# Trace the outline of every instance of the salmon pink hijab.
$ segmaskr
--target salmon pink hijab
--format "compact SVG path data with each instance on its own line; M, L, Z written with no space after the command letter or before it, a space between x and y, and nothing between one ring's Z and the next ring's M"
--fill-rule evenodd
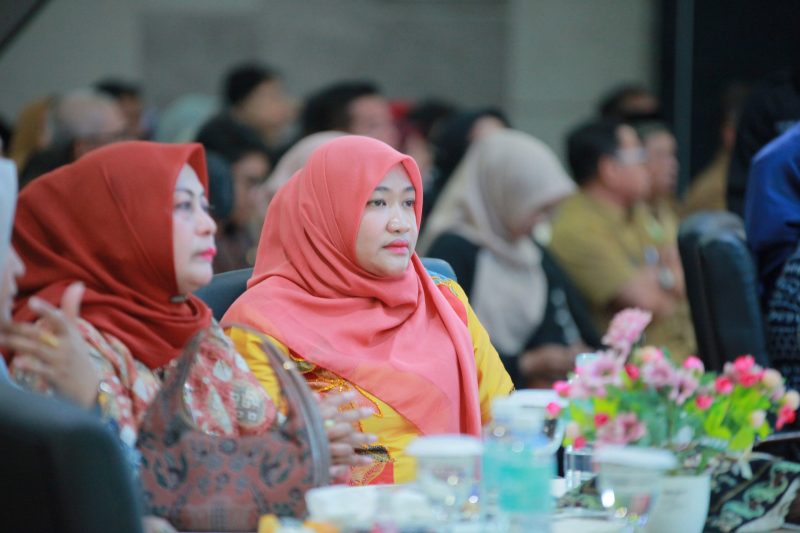
M420 174L413 160L378 140L358 136L346 136L330 141L313 152L307 164L278 191L269 208L258 249L256 264L246 292L234 303L223 319L223 326L239 323L256 328L288 346L293 353L340 376L390 405L425 434L448 433L479 434L481 423L473 345L467 327L427 273L415 253L402 277L384 278L369 273L356 262L355 245L364 208L375 187L394 165L402 165L416 191L416 219L419 226L422 192Z
M26 266L26 273L19 281L19 297L15 305L14 320L29 321L36 319L27 306L30 296L37 296L57 306L68 284L81 280L86 286L80 315L98 329L119 338L136 358L151 368L161 367L178 356L189 338L212 322L210 309L194 296L178 295L172 240L173 195L179 172L186 163L195 170L203 186L207 188L207 177L202 146L198 144L171 145L146 142L123 142L94 150L73 163L37 178L24 188L19 197L12 241Z

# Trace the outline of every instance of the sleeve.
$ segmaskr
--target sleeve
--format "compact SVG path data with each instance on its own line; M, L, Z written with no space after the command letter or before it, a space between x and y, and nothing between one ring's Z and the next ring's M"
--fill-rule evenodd
M636 268L628 259L617 238L613 235L605 235L601 226L590 227L590 220L585 220L586 224L578 225L578 220L557 220L553 227L553 237L549 249L579 290L594 307L603 308L610 304L624 286L636 273Z
M427 256L438 258L447 261L451 266L456 275L458 282L467 295L471 294L471 289L473 285L475 272L476 258L479 249L476 245L459 235L451 233L444 233L435 240L427 254Z
M488 333L482 325L473 310L464 291L457 282L447 281L446 283L466 309L467 315L467 324L473 343L479 389L479 395L482 423L486 425L491 419L491 402L495 397L509 395L514 389L513 383L496 350L491 343Z
M256 378L262 385L273 402L283 411L283 404L280 385L265 353L261 348L262 337L254 332L237 327L232 327L225 330L225 334L231 339L237 352L241 355ZM287 347L273 338L268 336L266 338L281 352L287 357L291 357Z

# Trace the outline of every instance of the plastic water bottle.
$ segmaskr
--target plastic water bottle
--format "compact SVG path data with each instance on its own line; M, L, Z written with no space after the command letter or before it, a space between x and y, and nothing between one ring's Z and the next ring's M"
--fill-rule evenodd
M492 530L515 532L550 532L549 519L553 504L550 492L550 482L555 474L555 461L549 446L549 440L542 432L543 420L541 413L522 408L511 400L503 398L492 403L493 421L487 429L484 446L481 503L485 520L495 526Z

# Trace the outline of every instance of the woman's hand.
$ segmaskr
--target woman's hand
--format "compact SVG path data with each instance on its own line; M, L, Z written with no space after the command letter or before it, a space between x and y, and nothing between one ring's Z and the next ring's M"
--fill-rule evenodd
M376 441L377 436L363 433L356 429L355 422L367 418L373 414L369 408L358 408L340 409L357 398L357 393L351 391L339 394L329 394L318 399L320 410L330 444L330 448L332 459L331 475L335 480L347 475L350 466L366 465L372 462L370 458L356 453L356 449Z
M62 297L61 308L57 308L45 301L34 297L29 300L29 308L41 318L36 324L24 323L14 323L4 326L0 332L0 345L15 351L15 367L40 377L54 389L84 407L91 407L95 402L101 375L89 356L89 349L77 327L80 305L85 288L82 283L74 283L67 288Z

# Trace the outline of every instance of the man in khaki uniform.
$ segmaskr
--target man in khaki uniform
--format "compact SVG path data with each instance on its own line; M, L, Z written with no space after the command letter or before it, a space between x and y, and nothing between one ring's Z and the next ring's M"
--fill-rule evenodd
M589 123L578 128L568 137L568 155L574 178L581 190L562 204L552 224L551 250L589 302L598 328L603 332L616 311L626 307L639 307L653 312L655 319L647 331L646 342L667 348L675 360L683 360L695 350L694 336L686 300L684 295L682 274L670 254L662 253L647 232L648 216L642 203L650 191L650 181L645 165L645 154L636 132L629 126L616 122L604 120Z

